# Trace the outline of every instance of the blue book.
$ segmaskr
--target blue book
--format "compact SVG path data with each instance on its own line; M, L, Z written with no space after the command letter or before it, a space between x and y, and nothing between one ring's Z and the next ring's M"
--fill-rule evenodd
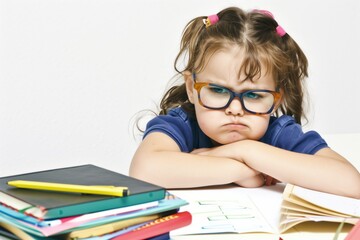
M161 200L165 197L166 190L159 186L152 184L112 171L93 165L83 165L79 166L42 171L0 178L0 204L7 206L26 214L42 220L61 218L106 210ZM7 181L20 180L35 181L59 183L85 185L100 185L125 186L129 188L130 195L121 197L88 194L59 192L17 188L8 185Z

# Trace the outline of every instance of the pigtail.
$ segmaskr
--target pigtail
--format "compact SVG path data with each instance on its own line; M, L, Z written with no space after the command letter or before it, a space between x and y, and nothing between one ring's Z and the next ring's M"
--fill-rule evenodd
M274 79L276 80L277 88L282 91L282 101L276 113L277 117L280 113L294 117L295 121L300 124L302 118L306 119L303 108L304 92L303 80L309 75L307 71L308 65L307 58L298 45L284 29L277 22L271 12L264 10L255 10L249 13L249 24L247 33L250 40L245 45L248 49L248 54L247 61L257 63L251 57L255 55L255 59L259 59L257 51L263 51L263 60L265 59L267 67L273 74ZM245 62L244 66L252 66Z
M174 65L174 69L178 74L182 74L182 72L187 71L193 72L192 66L195 66L196 57L198 54L198 44L201 39L201 34L204 30L205 27L203 21L204 17L197 17L190 21L186 26L183 32L183 36L180 45L180 50L175 60ZM195 115L193 105L189 101L187 96L185 83L177 86L171 87L165 94L162 99L160 103L160 110L159 114L163 115L167 114L168 110L177 107L181 106L191 115ZM185 62L186 66L182 67L178 66L179 62Z
M189 69L189 66L195 66L196 57L198 53L198 43L201 42L201 34L205 31L205 26L203 20L207 17L197 17L190 21L186 26L183 33L180 45L180 50L175 60L174 64L174 68L180 75L184 71L193 71L193 69ZM185 58L183 60L187 65L180 71L178 64L181 58Z
M282 38L283 44L283 50L288 60L288 68L284 75L279 79L279 83L280 87L283 91L283 102L280 108L283 113L287 115L293 116L296 122L301 124L301 118L307 119L304 113L304 94L305 96L304 80L308 75L308 61L305 55L298 45L291 37L288 33Z

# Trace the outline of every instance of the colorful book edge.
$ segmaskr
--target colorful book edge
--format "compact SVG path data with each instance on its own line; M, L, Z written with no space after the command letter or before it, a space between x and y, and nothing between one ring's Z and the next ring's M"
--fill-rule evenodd
M136 229L116 237L112 239L117 240L138 239L146 239L160 235L171 231L191 224L192 220L192 217L189 211L183 211L185 212L180 212L157 219L146 224Z

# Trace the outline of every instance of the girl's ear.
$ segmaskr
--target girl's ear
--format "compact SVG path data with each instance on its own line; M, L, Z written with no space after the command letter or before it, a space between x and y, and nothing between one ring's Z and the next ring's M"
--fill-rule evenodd
M185 82L186 89L189 101L193 104L194 104L194 91L193 84L194 82L193 75L192 73L188 71L184 71L183 74L183 75Z

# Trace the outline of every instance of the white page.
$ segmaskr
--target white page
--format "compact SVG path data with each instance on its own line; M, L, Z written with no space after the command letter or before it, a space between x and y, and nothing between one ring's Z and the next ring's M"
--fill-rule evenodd
M349 215L352 215L360 217L360 200L358 199L341 196L336 195L312 190L303 188L298 186L294 186L292 193L299 197L300 197L316 205L336 211L341 213L345 213Z
M192 216L192 224L188 226L175 230L173 234L176 235L197 234L220 233L236 233L259 232L274 232L274 230L263 217L251 200L248 195L244 195L240 196L237 196L237 200L226 199L212 200L207 200L205 199L196 201L192 201L182 210L191 212Z
M188 226L171 232L171 236L194 234L219 233L230 233L263 232L278 233L279 215L282 197L283 185L252 189L237 187L203 190L171 191L176 195L188 201L189 205L182 207L180 211L188 211L192 214L193 218L192 224Z

